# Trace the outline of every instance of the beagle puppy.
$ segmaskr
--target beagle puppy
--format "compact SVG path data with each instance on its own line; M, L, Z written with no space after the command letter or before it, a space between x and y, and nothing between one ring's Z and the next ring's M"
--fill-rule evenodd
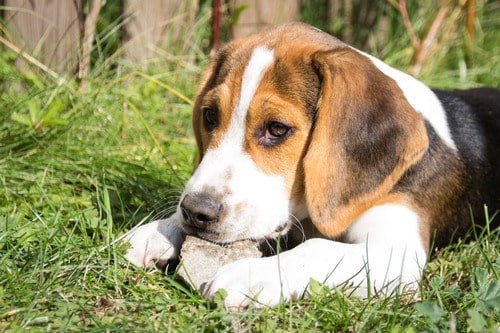
M243 239L264 240L299 236L300 244L289 250L267 257L240 260L221 268L213 279L202 290L204 297L211 298L219 288L226 290L224 305L240 308L250 305L273 305L307 296L311 279L362 297L417 288L431 248L444 245L464 235L471 225L471 214L477 225L484 220L484 204L492 215L500 206L500 91L486 88L452 92L432 90L419 81L313 27L300 23L289 23L231 42L218 53L201 80L194 107L192 123L199 152L197 165L182 194L176 213L167 219L151 222L130 232L126 239L132 244L125 256L134 264L144 266L163 264L177 257L185 235L190 234L218 243L228 243Z

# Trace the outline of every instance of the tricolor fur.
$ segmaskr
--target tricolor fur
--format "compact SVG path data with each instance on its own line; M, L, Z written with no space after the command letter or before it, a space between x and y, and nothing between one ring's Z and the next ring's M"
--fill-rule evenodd
M146 266L176 258L186 232L221 244L243 239L264 240L281 236L301 239L301 244L278 255L257 259L245 259L223 267L203 291L206 297L212 297L218 289L227 289L225 304L229 307L244 307L251 303L272 305L306 295L310 280L314 279L334 287L351 286L353 294L364 295L368 292L389 292L403 288L415 288L423 270L431 246L442 246L463 235L470 227L471 211L477 223L484 220L483 205L487 205L491 214L499 209L500 171L500 91L486 88L452 92L434 91L415 79L305 24L293 23L279 26L229 44L219 52L202 78L193 113L193 125L199 152L196 168L183 193L176 213L168 219L153 222L131 232L127 238L132 246L126 255L133 263Z

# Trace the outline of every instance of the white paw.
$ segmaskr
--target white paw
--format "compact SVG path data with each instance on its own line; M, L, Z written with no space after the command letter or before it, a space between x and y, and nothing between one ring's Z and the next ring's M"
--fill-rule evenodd
M164 268L168 262L177 259L181 245L184 239L184 235L180 229L174 216L169 219L154 221L132 230L125 236L124 241L129 243L130 247L125 254L126 259L138 266L147 268L156 266L160 268Z
M239 309L246 308L251 304L256 307L267 306L272 306L301 297L305 287L295 285L280 266L276 256L266 258L249 258L240 260L222 267L217 272L212 281L202 288L203 296L208 299L213 299L217 291L221 289L225 291L225 296L223 300L223 305L229 309Z

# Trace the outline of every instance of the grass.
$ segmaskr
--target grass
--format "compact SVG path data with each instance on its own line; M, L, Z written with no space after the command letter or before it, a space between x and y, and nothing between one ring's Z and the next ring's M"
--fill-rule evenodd
M123 257L124 246L114 241L134 224L169 215L190 172L196 155L190 124L190 105L200 73L208 60L198 55L199 63L183 66L176 63L164 67L139 71L116 62L94 71L86 91L81 93L73 79L56 80L36 71L20 72L14 65L15 54L3 50L0 54L0 273L0 331L13 332L26 331L157 331L222 332L226 331L285 332L498 332L500 320L500 231L486 229L470 243L460 243L440 251L427 267L418 300L399 294L385 299L359 300L316 285L310 299L270 309L253 309L240 313L226 312L219 302L206 302L198 292L186 289L171 276L130 267ZM498 57L499 23L494 11L484 11L473 66L462 73L460 47L446 44L448 55L436 58L421 78L428 83L451 88L482 85L499 86L500 71ZM393 51L407 42L402 36L379 52L393 64L404 69L408 49L403 46L403 54ZM206 36L206 23L194 28Z

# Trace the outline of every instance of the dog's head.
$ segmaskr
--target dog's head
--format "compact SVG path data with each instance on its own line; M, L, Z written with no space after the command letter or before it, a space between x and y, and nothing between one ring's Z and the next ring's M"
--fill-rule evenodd
M309 217L320 232L328 236L339 235L365 210L384 199L406 170L421 157L428 143L423 120L407 101L397 83L379 70L368 57L323 32L303 24L294 23L280 26L228 44L216 56L202 79L194 107L193 125L199 152L197 167L186 186L178 208L182 226L187 233L218 242L230 242L241 239L258 239L274 237L287 232L295 221Z

